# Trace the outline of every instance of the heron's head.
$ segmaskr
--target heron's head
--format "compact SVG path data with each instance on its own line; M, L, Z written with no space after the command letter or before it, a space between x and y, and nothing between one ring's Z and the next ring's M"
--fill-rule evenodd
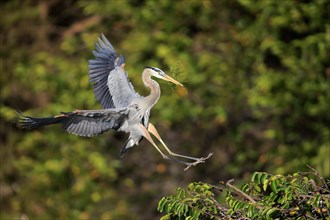
M181 83L175 80L169 76L164 72L160 69L156 67L146 67L144 68L148 69L152 77L153 76L157 78L162 79L163 79L163 80L171 82L177 85L184 86Z

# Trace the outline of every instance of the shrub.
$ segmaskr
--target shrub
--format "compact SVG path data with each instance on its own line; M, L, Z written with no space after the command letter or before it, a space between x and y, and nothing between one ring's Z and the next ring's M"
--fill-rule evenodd
M177 189L177 194L164 197L158 202L158 211L167 213L161 219L228 219L313 219L325 219L330 217L330 205L329 201L330 195L330 180L325 180L314 170L311 172L301 172L290 175L275 175L264 172L255 172L251 177L250 182L244 184L240 189L232 184L233 179L226 182L221 182L217 185L212 185L207 183L199 182L190 183L186 189L180 188ZM225 201L220 201L222 197Z

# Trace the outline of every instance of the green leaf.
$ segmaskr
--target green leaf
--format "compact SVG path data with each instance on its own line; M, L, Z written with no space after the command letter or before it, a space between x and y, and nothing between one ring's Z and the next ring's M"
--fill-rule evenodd
M167 200L166 202L166 197L164 197L159 201L158 205L157 210L161 212L163 212L164 208L164 205L165 207Z
M241 189L243 192L249 192L250 190L250 185L247 183L243 185Z
M251 178L251 181L254 182L258 183L257 180L258 179L260 178L256 176L259 176L259 172L255 172L255 174L254 172Z
M269 174L263 173L260 178L260 179L259 183L261 184L265 184L264 183L267 179L268 175Z
M194 189L194 183L190 183L187 188L189 189L187 190L193 191Z
M263 190L266 191L268 186L269 181L267 178L263 183Z
M269 209L266 213L266 217L271 217L272 214L276 211L278 210L276 208L273 208Z
M261 188L257 185L254 186L255 192L256 190L259 194L261 192Z
M236 202L233 207L234 212L235 211L242 207L243 205L244 207L244 202L236 201Z
M272 191L276 193L278 193L277 182L278 181L275 180L271 181L270 186Z
M194 219L198 219L201 213L200 211L196 210L194 210L193 213L193 217Z
M227 210L227 215L232 216L234 214L234 210L231 208Z
M171 214L167 214L167 215L161 217L160 220L171 220Z

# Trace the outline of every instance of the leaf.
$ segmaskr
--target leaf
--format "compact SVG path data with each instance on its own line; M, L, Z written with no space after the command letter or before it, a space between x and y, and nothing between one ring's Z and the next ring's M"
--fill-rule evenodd
M161 217L160 220L171 220L171 214L167 214L167 215Z
M266 191L268 186L269 181L267 178L263 183L263 190Z
M179 203L177 204L176 204L174 208L174 212L179 216L181 216L181 212L182 214L184 212L183 207L183 205Z
M278 193L277 182L278 181L274 180L272 182L271 180L270 186L273 192Z
M272 214L276 211L278 210L276 208L272 208L270 209L266 212L266 217L270 217L271 215Z
M243 206L244 206L244 202L237 201L236 204L234 204L233 210L235 211L239 209Z
M189 209L188 205L184 204L183 208L184 210L184 215L186 216L189 211Z
M194 190L194 186L195 184L194 183L190 183L187 188L189 189L187 190L193 191Z
M193 213L193 217L194 219L198 219L201 213L197 210L194 210Z
M252 174L251 181L252 182L256 182L257 176L258 174L259 176L259 172L255 172Z
M203 186L206 190L208 190L213 189L211 188L213 187L208 184L204 183Z
M234 214L234 210L231 208L227 210L226 214L230 216Z
M181 199L185 198L185 190L179 187L178 189L177 187L178 195L177 193L177 198Z
M241 189L243 192L249 192L250 190L250 185L247 183L243 185Z
M255 181L259 178L256 177L259 175L259 172L255 172L255 174L254 172L251 178L251 182L257 182Z
M237 207L237 204L241 203L237 200L233 201L231 204L231 208L235 211L236 211L235 207Z
M260 182L258 183L263 184L265 184L263 183L267 180L268 174L264 173L263 173L260 178Z
M161 212L163 212L164 208L165 204L166 206L167 200L166 202L166 197L164 197L159 201L158 205L157 210Z
M256 190L259 194L261 192L261 188L257 185L254 186L255 192Z

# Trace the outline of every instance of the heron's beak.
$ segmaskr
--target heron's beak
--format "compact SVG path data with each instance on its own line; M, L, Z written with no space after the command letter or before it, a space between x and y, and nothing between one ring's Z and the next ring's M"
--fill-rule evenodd
M168 75L164 75L166 76L163 76L164 81L165 80L173 83L180 86L183 86L181 83L175 80L169 76Z

